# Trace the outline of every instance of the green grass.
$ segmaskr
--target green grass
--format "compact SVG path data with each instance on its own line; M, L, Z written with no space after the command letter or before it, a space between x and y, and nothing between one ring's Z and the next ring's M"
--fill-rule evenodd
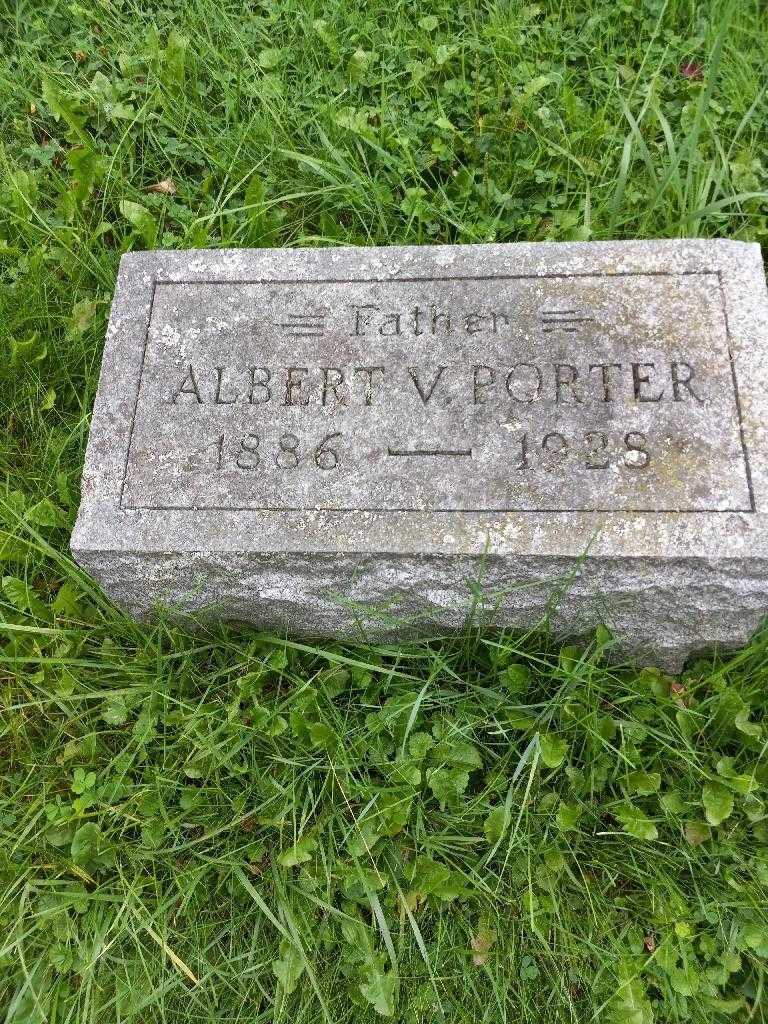
M768 636L733 657L695 661L680 678L608 665L604 630L578 648L537 633L493 640L469 627L454 640L401 646L300 645L233 629L192 637L167 624L142 629L124 620L73 565L67 551L110 294L121 252L144 247L422 243L713 235L768 241L766 11L756 0L515 3L293 2L169 1L151 8L117 0L0 2L0 518L0 1019L4 1023L325 1021L580 1022L638 1023L767 1021L768 904Z

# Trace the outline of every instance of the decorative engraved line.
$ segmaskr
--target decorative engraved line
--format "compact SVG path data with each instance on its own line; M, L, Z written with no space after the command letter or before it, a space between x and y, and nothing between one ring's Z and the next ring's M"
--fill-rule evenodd
M747 507L727 508L616 508L593 507L565 508L550 508L515 506L486 506L479 508L386 507L332 506L231 506L191 504L187 505L148 505L126 506L132 510L163 511L216 511L224 513L237 512L280 512L305 514L309 512L357 513L361 511L377 513L468 513L481 515L490 512L514 512L552 514L587 513L620 515L659 514L693 515L718 513L731 514L743 514L755 511Z
M127 444L122 483L119 494L118 507L122 509L124 493L128 476L129 464L132 442L135 426L138 403L148 347L149 333L153 315L156 290L158 281L153 279L149 307L144 335L141 360L137 386Z
M572 325L594 320L593 316L579 315L578 309L565 309L561 310L543 310L540 316L543 332L548 333L558 330L568 333L576 333L579 328Z
M751 470L745 434L734 358L731 341L731 337L724 286L722 276L722 272L718 269L717 274L724 321L726 332L727 348L734 390L739 430L740 441L744 460L746 477L750 501L750 510L756 513L756 507Z
M460 450L440 449L396 449L388 446L387 456L409 457L416 456L451 456L472 457L473 449Z
M323 284L376 283L394 284L401 283L420 283L486 280L569 280L585 278L605 279L631 277L718 276L719 270L656 271L634 271L580 272L538 274L532 273L510 274L479 274L440 276L365 277L357 278L316 278L292 279L272 278L242 279L190 279L158 278L155 283L165 285L235 285L250 284L269 285L282 284L294 286Z
M277 325L287 330L292 337L323 337L325 326L325 314L303 314L285 313L287 322L282 322Z

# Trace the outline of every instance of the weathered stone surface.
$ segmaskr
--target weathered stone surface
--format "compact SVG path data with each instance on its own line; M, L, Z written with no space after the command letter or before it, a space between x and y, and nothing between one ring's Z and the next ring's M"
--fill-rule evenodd
M399 248L138 253L123 257L112 309L71 550L117 602L142 619L159 603L182 614L242 619L294 633L377 636L461 625L476 581L482 583L484 619L498 625L527 627L539 620L548 601L554 629L580 632L603 619L636 657L676 668L690 650L746 640L768 608L767 466L768 304L759 246L727 241L652 241Z

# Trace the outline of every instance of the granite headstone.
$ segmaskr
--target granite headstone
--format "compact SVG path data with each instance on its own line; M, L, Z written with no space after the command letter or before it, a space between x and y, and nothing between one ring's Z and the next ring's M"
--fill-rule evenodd
M604 620L617 636L620 650L674 669L694 649L746 640L768 608L768 462L768 303L759 247L733 241L671 241L136 253L122 259L107 336L72 547L76 559L133 615L145 619L161 604L177 615L245 620L294 634L381 637L461 626L472 599L488 625L527 628L547 610L552 629L579 633Z

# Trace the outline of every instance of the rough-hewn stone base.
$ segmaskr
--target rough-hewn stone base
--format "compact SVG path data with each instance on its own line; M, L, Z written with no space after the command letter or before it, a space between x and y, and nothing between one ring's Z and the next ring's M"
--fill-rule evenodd
M622 653L675 670L692 650L745 643L768 609L766 430L768 423L768 305L759 247L723 240L366 249L141 253L124 257L113 305L83 479L82 505L71 543L76 558L120 605L142 620L161 604L181 614L241 620L297 635L393 637L458 628L466 619L478 583L484 596L483 621L497 627L528 628L549 610L553 630L581 634L602 620L613 630Z
M220 619L253 623L260 627L295 636L318 636L376 640L435 634L461 628L470 614L490 629L535 627L545 615L553 632L587 634L599 621L609 625L616 639L615 655L678 672L689 654L716 646L730 648L746 643L765 615L768 561L705 561L692 558L677 563L630 560L500 559L306 556L217 553L152 556L93 552L80 559L118 604L139 620L150 620L154 611L147 598L189 624ZM479 583L483 592L482 604L476 597Z

